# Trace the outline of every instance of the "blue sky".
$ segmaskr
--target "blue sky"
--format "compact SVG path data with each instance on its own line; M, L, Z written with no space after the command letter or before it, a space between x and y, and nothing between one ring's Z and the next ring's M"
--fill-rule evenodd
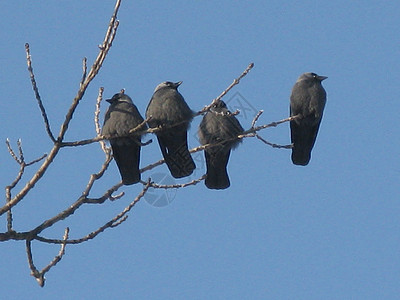
M2 292L11 299L72 299L122 299L126 298L145 299L393 299L399 296L400 262L400 179L398 114L400 110L399 2L363 1L255 1L238 3L230 1L123 1L118 17L120 24L114 44L98 77L93 81L75 115L66 138L70 141L94 137L93 112L99 86L104 86L106 98L124 87L143 115L156 85L162 81L183 81L180 91L192 109L199 110L217 96L253 61L256 67L224 99L233 108L241 104L249 114L238 115L243 127L249 128L253 111L264 109L259 125L287 118L290 91L299 74L310 71L330 77L323 83L328 95L324 116L310 164L305 168L291 165L289 150L272 148L255 139L247 139L232 153L228 168L232 187L223 191L207 190L203 183L166 194L157 190L153 196L167 201L168 205L161 207L150 206L151 196L139 202L125 223L98 236L95 240L76 246L68 246L63 260L47 274L46 286L42 290L30 275L23 242L10 241L0 244L0 256ZM114 1L74 1L40 3L3 1L0 6L4 13L0 35L3 42L0 64L1 115L0 122L0 184L5 188L16 176L18 167L8 154L4 141L8 136L13 146L21 137L27 161L36 158L51 149L31 87L25 61L24 43L30 43L36 79L54 132L58 132L67 110L79 86L82 58L87 56L89 65L96 56L114 6ZM104 157L98 144L85 147L63 149L42 180L14 211L14 227L20 231L28 230L67 207L79 197L91 174L99 169ZM61 238L65 227L70 226L70 238L78 238L98 228L129 204L142 187L136 185L122 188L126 196L116 202L85 206L69 219L43 233L46 237ZM58 247L34 243L34 258L38 268L42 268L58 253ZM290 144L288 123L262 132L262 136L272 143ZM105 177L95 185L93 196L97 196L120 179L116 166L113 162ZM153 143L142 149L142 167L161 157L158 145ZM189 132L189 146L197 146L196 132L200 119L196 117ZM168 179L166 166L162 166L142 176ZM205 172L201 154L194 157L198 167L194 175L199 177ZM35 171L35 167L28 169L21 183L26 182ZM3 215L0 219L1 231L6 230L6 220Z

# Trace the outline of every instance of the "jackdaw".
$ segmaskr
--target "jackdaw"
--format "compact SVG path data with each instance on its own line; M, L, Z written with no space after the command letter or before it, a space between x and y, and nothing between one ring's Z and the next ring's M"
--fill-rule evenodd
M146 118L152 117L148 122L150 128L157 128L161 129L155 133L157 137L162 154L173 178L180 178L188 176L192 173L196 166L188 150L187 137L187 131L190 123L193 117L194 113L189 107L182 96L177 90L182 81L174 83L172 82L162 82L156 87L153 95L148 105L146 112Z
M226 189L231 185L227 171L227 165L231 150L239 144L242 140L237 138L244 130L236 118L227 108L225 103L221 100L218 100L212 107L210 111L205 114L200 124L198 132L201 145L208 144L217 144L216 146L205 148L205 155L207 170L205 184L209 189Z
M137 126L144 121L137 108L133 103L131 98L127 95L122 93L117 93L110 99L105 100L111 104L105 115L104 124L102 130L102 135L108 137L112 148L114 158L121 174L122 181L124 185L130 185L139 182L141 178L139 168L141 144L141 136L140 132L129 135L129 131ZM148 128L144 124L143 129Z
M290 98L290 116L300 115L300 118L290 122L291 136L291 141L293 145L291 158L293 163L296 165L301 165L305 166L309 163L311 156L311 152L315 142L321 121L326 100L326 92L320 83L328 77L324 76L320 76L314 73L303 73L297 80L292 90Z

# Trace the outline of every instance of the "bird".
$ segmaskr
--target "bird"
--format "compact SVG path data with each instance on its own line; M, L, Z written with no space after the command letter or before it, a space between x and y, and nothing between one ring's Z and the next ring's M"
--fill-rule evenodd
M139 132L129 135L129 131L145 121L144 120L137 108L133 103L131 98L127 95L123 93L117 93L110 99L105 100L111 104L106 113L102 130L102 135L108 138L111 145L112 151L124 185L130 185L140 182L141 176L139 169L141 145L141 133ZM147 129L147 125L143 124L143 130Z
M202 145L209 144L217 144L216 146L205 148L205 157L207 170L206 172L205 185L210 189L226 189L231 185L227 171L227 166L231 150L237 146L242 140L237 138L244 130L243 128L237 119L228 109L224 101L218 100L204 116L201 122L198 130L199 140Z
M326 92L321 83L324 80L328 78L328 77L315 74L315 73L308 72L299 76L299 77L293 87L290 98L290 116L301 115L297 119L290 121L291 139L292 145L293 145L291 157L293 164L298 165L306 166L309 162L311 158L311 152L315 143L315 142L322 118L327 96Z
M187 131L194 114L177 89L183 81L175 82L166 81L161 83L156 87L146 110L146 117L150 128L158 128L156 134L160 149L171 174L174 178L181 178L191 175L196 166L188 150L187 137Z

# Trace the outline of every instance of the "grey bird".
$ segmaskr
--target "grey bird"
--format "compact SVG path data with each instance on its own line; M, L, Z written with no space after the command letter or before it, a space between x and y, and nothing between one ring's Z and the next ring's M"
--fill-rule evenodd
M314 73L305 73L300 76L293 87L290 99L290 116L300 115L301 117L290 122L291 136L291 141L293 145L291 158L294 165L307 165L311 158L311 152L315 142L322 118L326 100L326 92L322 86L321 82L327 78L326 76L320 76Z
M210 111L205 114L200 124L198 132L201 145L208 144L216 144L216 146L205 148L205 155L207 170L205 184L209 189L226 189L231 185L227 171L227 166L231 150L237 146L242 140L237 138L244 130L236 118L227 108L226 104L222 100L218 100L212 107Z
M182 81L174 83L172 82L162 82L156 87L153 95L148 105L146 112L146 118L151 118L148 122L150 128L161 128L156 133L159 145L163 156L173 178L180 178L188 176L192 173L196 166L188 150L187 137L187 131L194 114L185 101L183 97L177 90Z
M112 148L113 156L119 169L123 184L128 185L134 184L140 181L141 177L139 169L141 145L141 136L140 132L135 134L129 135L129 131L137 126L144 121L137 108L133 103L131 98L127 95L122 93L117 93L110 99L105 100L111 104L105 115L104 124L102 130L102 135L108 137ZM147 128L147 126L143 124L143 130Z

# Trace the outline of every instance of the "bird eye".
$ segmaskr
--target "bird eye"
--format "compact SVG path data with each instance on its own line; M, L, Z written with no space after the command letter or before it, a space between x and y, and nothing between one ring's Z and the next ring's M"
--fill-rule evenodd
M316 78L318 75L314 73L312 73L310 74L314 77L312 78Z

